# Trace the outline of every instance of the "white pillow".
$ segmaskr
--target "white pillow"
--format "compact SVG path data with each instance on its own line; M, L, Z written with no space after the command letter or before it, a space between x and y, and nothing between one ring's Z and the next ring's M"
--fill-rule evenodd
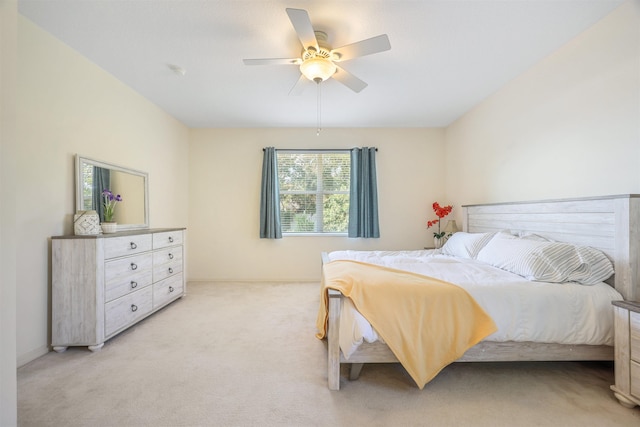
M604 281L613 274L613 268L609 259L601 252L592 248L564 243L525 239L499 232L478 254L477 259L488 264L519 275L533 281L541 281L559 283L571 281L589 285Z
M447 240L441 251L442 254L454 256L461 258L475 259L477 256L479 251L489 242L496 233L478 233L456 232Z

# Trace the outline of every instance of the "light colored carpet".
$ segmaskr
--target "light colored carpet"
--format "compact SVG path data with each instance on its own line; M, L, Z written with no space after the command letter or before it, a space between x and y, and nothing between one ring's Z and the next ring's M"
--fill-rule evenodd
M50 353L18 369L18 419L21 426L470 426L640 426L640 409L627 409L618 404L608 386L614 381L611 363L456 363L446 368L421 392L399 364L365 365L359 380L350 382L343 375L340 392L327 389L325 344L315 338L315 320L319 298L319 285L315 283L193 283L188 285L188 295L109 341L100 352L92 353L83 348L71 348L62 354Z

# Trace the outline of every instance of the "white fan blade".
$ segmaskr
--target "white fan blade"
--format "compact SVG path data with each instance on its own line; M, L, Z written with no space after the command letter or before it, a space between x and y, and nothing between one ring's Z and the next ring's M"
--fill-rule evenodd
M301 42L304 49L306 50L310 47L313 47L317 52L319 49L315 33L308 14L306 10L299 9L287 8L286 11L295 30Z
M331 76L335 79L343 84L348 87L355 92L358 93L368 86L368 84L342 68L337 65L337 71Z
M295 84L291 89L289 93L289 96L298 96L302 94L305 88L306 84L309 80L303 75L302 74Z
M301 63L301 59L297 58L292 59L282 58L265 58L263 59L243 59L244 65L298 65Z
M336 62L345 61L353 58L390 50L391 47L388 35L384 34L378 36L343 46L332 50L332 54L336 54L335 58L331 58Z

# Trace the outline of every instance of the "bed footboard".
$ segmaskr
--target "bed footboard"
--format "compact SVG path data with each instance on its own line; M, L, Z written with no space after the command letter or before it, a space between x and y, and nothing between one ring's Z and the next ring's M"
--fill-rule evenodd
M330 390L339 390L340 386L340 359L339 336L339 320L341 305L341 300L342 294L338 291L329 288L328 293L328 306L329 313L327 337L328 343L328 384Z
M519 361L612 361L614 357L614 351L612 346L602 345L580 345L522 342L491 342L483 341L469 349L457 362L496 362ZM397 359L387 345L380 342L370 343L364 343L346 360L341 353L339 346L339 330L342 294L338 291L329 289L329 312L327 336L328 346L328 385L330 390L340 390L340 383L341 363L351 364L349 379L354 381L358 378L364 363L398 363Z

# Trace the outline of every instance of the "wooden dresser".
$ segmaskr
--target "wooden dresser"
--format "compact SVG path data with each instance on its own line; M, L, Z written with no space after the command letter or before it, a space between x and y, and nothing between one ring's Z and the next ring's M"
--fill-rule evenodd
M185 294L184 255L185 228L180 228L134 230L94 236L52 236L52 346L55 351L62 352L69 346L87 346L92 352L101 349L105 341Z
M613 301L615 316L615 385L610 386L616 397L623 406L631 408L640 404L640 302Z

